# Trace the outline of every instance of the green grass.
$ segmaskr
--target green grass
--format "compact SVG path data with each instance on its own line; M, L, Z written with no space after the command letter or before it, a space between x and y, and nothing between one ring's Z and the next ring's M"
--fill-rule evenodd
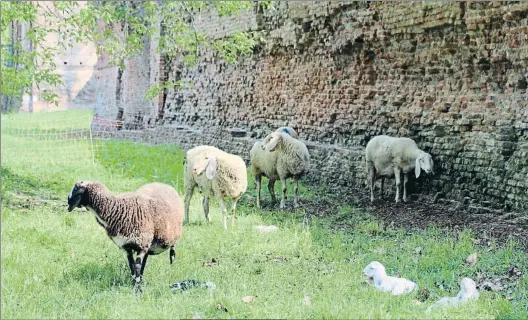
M40 162L32 162L37 142L2 133L2 318L190 318L196 314L208 318L425 318L425 309L441 296L457 294L457 279L462 276L476 278L479 273L489 276L507 274L511 265L515 265L524 273L503 292L481 292L481 299L458 308L434 311L430 318L466 319L470 318L527 319L527 255L512 242L503 248L477 246L473 240L475 236L468 230L453 234L440 229L410 230L388 227L367 213L343 204L335 204L335 215L303 225L302 211L257 210L253 205L255 192L252 184L240 204L237 226L223 231L217 201L211 203L212 224L204 223L199 192L195 193L191 206L191 224L184 227L183 237L177 247L177 262L170 267L167 252L149 259L145 274L146 285L143 294L137 295L133 292L125 256L109 239L90 213L78 209L68 214L65 200L74 182L81 179L103 181L113 192L130 191L150 181L160 181L173 185L182 193L182 150L170 145L151 146L117 141L107 143L93 163L85 146L71 146L78 161L53 161L57 156L54 150L38 155ZM385 264L389 272L415 280L420 285L420 292L398 297L375 291L360 274L365 265L375 259ZM172 294L167 286L186 279L215 282L217 288L211 295L207 290L195 289L183 294ZM15 115L21 125L27 116L34 123L52 123L55 118L76 119L85 113L56 112L52 114ZM257 233L252 227L260 224L277 224L280 230L270 234ZM464 264L464 258L476 251L480 258L475 266ZM345 231L332 231L331 226L345 221L349 228ZM316 196L304 185L301 200ZM251 304L244 303L241 299L248 295L257 296ZM219 261L216 266L202 265L213 258ZM306 294L312 303L307 306L302 303ZM220 302L228 312L216 308Z

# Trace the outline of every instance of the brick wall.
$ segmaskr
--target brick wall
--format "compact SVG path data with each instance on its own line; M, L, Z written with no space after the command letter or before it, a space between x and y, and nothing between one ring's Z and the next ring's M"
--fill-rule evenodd
M145 99L145 92L154 84L164 80L161 68L164 63L156 51L156 42L145 37L144 44L140 53L125 62L124 68L112 64L109 55L99 53L94 75L91 82L96 89L96 104L94 110L95 116L124 121L124 129L137 130L153 125L157 122L159 113L159 99ZM113 26L113 32L123 34L123 29L119 26Z
M494 210L510 211L527 214L528 206L528 95L526 91L528 72L528 2L460 2L428 4L424 2L407 3L379 2L306 1L302 2L281 2L272 10L251 10L243 15L244 19L209 18L203 13L198 27L218 38L238 29L263 31L266 42L257 48L254 55L235 66L225 64L210 52L205 52L198 67L182 70L181 78L194 83L194 87L167 94L161 126L139 133L133 133L134 138L153 142L172 141L188 147L209 142L248 158L254 140L282 125L292 126L308 144L313 158L312 179L328 184L361 187L365 186L364 147L372 136L380 134L407 136L415 139L420 147L433 155L437 169L434 177L421 176L418 182L411 180L411 189L420 194L442 194L447 198ZM230 131L235 128L245 131L246 137L233 137ZM145 114L156 116L151 106L144 106Z

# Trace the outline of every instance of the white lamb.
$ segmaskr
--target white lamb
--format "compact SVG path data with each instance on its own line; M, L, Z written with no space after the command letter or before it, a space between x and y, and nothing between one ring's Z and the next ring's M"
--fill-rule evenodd
M458 306L472 300L478 300L480 294L477 289L475 282L471 279L466 277L460 280L460 285L461 289L458 294L454 297L444 297L428 308L426 311L428 313L434 308L446 306Z
M406 138L397 138L383 135L373 137L366 146L366 166L368 178L370 183L371 201L374 201L374 192L373 192L375 181L381 178L381 194L383 190L384 177L388 177L395 176L396 184L396 194L395 201L399 203L400 193L400 174L404 173L403 196L403 201L407 201L407 192L406 187L408 180L408 174L413 168L418 179L422 168L427 174L431 173L434 174L434 164L431 155L418 148L417 144L412 139Z
M219 149L208 147L196 153L190 149L192 157L188 161L192 159L191 163L185 165L185 169L186 185L185 183L186 194L185 199L187 208L195 186L198 185L204 196L204 209L208 218L206 207L206 197L213 196L218 199L223 216L223 221L224 229L227 229L227 211L225 203L225 199L232 199L231 214L232 212L232 226L235 222L236 208L237 202L242 196L247 189L247 169L244 160L240 157L223 151ZM193 176L192 180L187 178ZM186 209L187 214L188 216L188 209ZM189 220L187 215L186 220Z
M374 284L376 288L380 291L386 292L390 292L394 295L398 295L405 294L409 293L418 288L417 284L409 280L402 278L393 277L386 274L385 268L379 261L373 261L363 269L363 274L369 278Z
M257 206L261 207L260 195L262 175L266 177L270 180L269 189L272 199L275 200L274 189L274 181L280 179L282 186L282 196L280 206L281 210L285 208L285 204L287 187L287 179L292 177L295 181L294 186L294 207L297 208L298 204L297 198L298 194L298 183L300 178L307 173L310 163L310 155L306 146L303 142L294 138L289 134L281 132L271 132L262 142L256 142L250 151L251 165L251 171L255 178L257 193Z

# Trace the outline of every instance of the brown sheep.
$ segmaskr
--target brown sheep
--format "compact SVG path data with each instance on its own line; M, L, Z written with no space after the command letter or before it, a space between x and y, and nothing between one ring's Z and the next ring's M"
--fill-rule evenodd
M175 255L174 246L181 237L182 233L183 213L183 202L175 189L168 185L160 183L150 183L143 186L136 191L114 195L101 183L97 182L79 181L73 187L68 197L68 211L72 211L76 207L85 207L94 212L98 223L106 230L107 234L118 247L126 251L129 265L136 288L139 288L148 256L160 254L170 248L169 256L171 265L174 261ZM133 253L137 254L134 262Z

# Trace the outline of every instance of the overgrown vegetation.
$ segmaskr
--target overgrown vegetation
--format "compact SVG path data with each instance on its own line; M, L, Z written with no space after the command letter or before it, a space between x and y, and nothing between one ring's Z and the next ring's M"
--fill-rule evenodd
M29 92L33 84L42 88L41 95L44 100L58 104L58 96L52 89L65 83L58 73L54 58L77 44L92 41L97 45L99 52L105 52L110 58L112 63L124 69L126 60L140 52L143 48L145 39L151 38L158 43L157 52L166 58L168 63L177 60L188 66L195 65L202 49L206 48L217 52L220 58L230 63L236 63L238 57L249 54L260 39L258 33L239 30L223 39L214 39L195 27L195 17L200 16L201 12L217 12L219 16L231 16L250 9L255 5L253 1L88 1L82 6L78 1L31 2L24 1L1 1L0 25L2 38L1 55L2 95L8 97L10 101L20 97L25 92ZM169 81L163 84L157 85L147 92L147 98L155 97L161 90L176 90L184 84L177 81ZM15 31L20 24L28 30L22 38ZM270 8L272 1L258 1L260 5ZM3 112L8 112L8 103L4 103ZM49 42L51 36L56 36L57 41Z
M185 227L183 237L176 249L177 259L175 265L169 266L168 253L150 258L145 278L146 286L143 294L134 294L125 257L109 239L90 213L77 209L69 214L66 209L66 198L74 182L80 179L100 180L116 192L132 190L147 182L160 181L173 185L182 193L182 151L171 145L152 146L118 141L109 142L104 152L98 154L95 165L86 159L84 147L78 147L76 161L52 164L53 153L33 154L39 142L26 137L15 137L2 131L2 318L251 318L425 318L425 309L443 295L456 295L460 276L495 278L502 277L503 291L483 291L481 299L458 308L433 311L431 318L468 319L527 319L528 283L525 276L528 257L512 242L503 248L476 245L476 236L467 230L454 234L441 229L409 230L388 227L366 213L335 202L335 214L320 220L303 221L303 211L256 210L253 183L241 203L236 227L223 231L217 203L212 200L213 223L204 223L200 195L196 192L191 205L191 224ZM398 297L375 291L362 276L361 271L366 264L375 259L385 264L389 272L415 280L421 288L417 293ZM16 115L3 119L3 126L18 122L56 123L57 130L62 129L52 117L79 119L79 112L55 112L46 114ZM195 289L183 294L171 294L169 285L187 279L215 282L217 288L212 294L202 289ZM273 233L259 233L252 226L275 223L280 229ZM345 231L332 231L327 227L345 219L350 228ZM479 257L475 265L464 263L465 257L476 251ZM31 157L46 157L50 164L35 165ZM301 202L313 196L305 188L301 195ZM516 266L521 274L509 275L512 266ZM245 296L256 296L250 304L242 301ZM26 140L23 149L18 143Z

